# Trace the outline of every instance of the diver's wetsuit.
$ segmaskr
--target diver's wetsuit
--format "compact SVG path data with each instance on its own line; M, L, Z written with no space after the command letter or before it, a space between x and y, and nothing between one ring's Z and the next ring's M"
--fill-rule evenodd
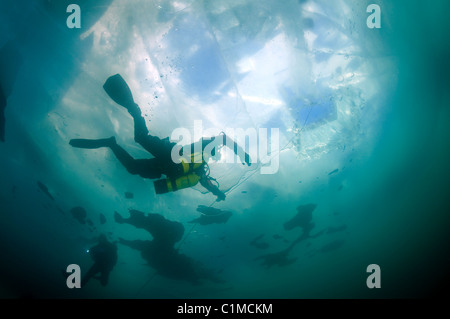
M102 147L109 147L114 153L117 158L126 169L133 175L140 175L141 177L153 179L160 178L162 174L172 177L177 177L183 175L183 168L181 164L174 163L171 158L171 150L176 143L170 142L168 138L162 140L155 136L150 135L145 123L145 119L142 116L138 105L134 104L127 107L128 111L134 117L134 140L138 143L146 150L154 156L154 158L148 159L135 159L119 145L115 142L115 138L101 139L92 140L88 139L74 139L70 141L70 144L75 147L91 149Z
M180 156L185 156L185 161L176 164L172 159L172 150L177 143L170 142L168 137L163 139L150 135L139 107L133 100L128 88L119 75L114 75L107 80L104 87L108 94L120 105L126 108L134 120L134 140L155 157L151 159L135 159L116 143L115 137L94 140L86 139L73 139L68 143L74 147L92 149L103 147L109 147L128 172L134 175L139 175L144 178L159 179L163 173L167 178L154 181L156 195L194 186L199 183L217 197L218 201L225 200L225 194L218 188L218 184L207 172L207 163L209 156L214 156L218 145L228 145L237 154L240 149L245 155L245 162L250 166L249 156L233 141L224 134L214 137L202 139L190 145L190 154L183 153L184 147L178 150ZM215 140L217 144L208 155L204 153L206 146ZM202 151L200 163L196 150L199 145ZM118 87L116 81L123 82Z
M135 159L130 155L121 147L117 144L113 143L109 146L122 164L131 174L136 174L142 177L151 179L160 178L162 174L173 177L181 176L184 168L179 164L174 163L171 158L171 150L176 143L170 142L168 138L162 140L155 136L150 135L146 125L144 117L142 117L140 110L137 104L129 106L127 109L134 119L134 140L142 146L142 147L155 157L151 159Z
M107 285L109 277L110 272L114 267L117 262L117 247L116 245L105 240L90 249L89 252L91 256L94 261L94 263L83 278L81 284L82 287L93 277L100 272L100 281L103 286Z
M181 163L174 163L171 157L172 148L177 144L169 141L169 138L161 139L155 136L150 135L146 125L144 117L142 117L139 107L136 103L127 107L134 120L134 140L142 146L146 150L154 156L154 158L148 159L135 159L120 146L116 143L114 138L92 140L88 139L74 139L70 141L70 144L75 147L92 149L102 147L109 147L114 153L117 158L130 174L139 175L144 178L155 179L160 178L162 174L172 178L176 178L183 175L183 167ZM202 149L214 139L202 139ZM195 148L192 143L191 148Z

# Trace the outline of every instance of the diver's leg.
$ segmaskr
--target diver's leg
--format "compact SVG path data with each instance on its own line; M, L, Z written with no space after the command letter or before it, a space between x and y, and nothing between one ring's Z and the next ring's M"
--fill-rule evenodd
M159 170L156 166L156 162L151 159L135 159L127 152L120 146L116 143L109 145L116 157L127 170L131 174L135 175L139 175L145 178L158 178L162 175Z
M112 146L111 148L114 153L116 157L127 170L130 174L134 175L138 175L144 178L155 179L160 178L162 173L155 158L149 159L136 159L132 158L130 154L126 152L123 148L116 144L117 145Z
M115 222L121 224L126 223L126 219L121 216L116 210L114 213L114 218Z
M145 120L141 113L139 106L136 104L127 106L127 110L134 119L134 140L155 157L165 160L169 158L170 154L170 150L166 142L155 136L150 135L148 128L147 128Z
M127 152L122 147L117 144L114 136L109 138L103 139L74 139L70 140L69 144L76 148L94 149L102 147L108 147L112 150L116 157L127 170L131 174L135 175L139 175L145 178L158 178L161 176L161 172L159 168L155 159L135 159Z
M114 213L114 218L117 223L121 224L125 223L129 224L138 228L141 228L140 225L145 218L145 214L142 212L132 209L130 211L130 216L129 218L125 218L120 215L116 210Z
M146 125L145 120L141 113L141 111L138 105L134 103L135 104L129 104L126 108L131 116L133 117L134 123L134 138L136 142L140 144L146 149L147 139L152 137L149 133L148 129ZM152 153L149 149L148 152Z
M113 137L102 139L71 139L69 142L70 145L77 148L91 149L95 149L103 147L112 147L110 146L116 144L115 136L111 136Z
M137 228L143 228L142 225L146 223L147 218L144 212L135 209L131 209L129 210L130 216L128 219L128 222L129 224L134 226Z
M134 104L127 107L129 114L133 117L134 121L134 127L135 141L140 144L140 142L145 140L149 134L148 128L147 128L144 117L142 116L141 111L138 105Z
M117 144L114 135L113 137L102 139L74 139L70 140L69 144L74 147L78 148L91 149L95 149L103 147L109 147L114 153L118 159L127 169L131 174L135 174L133 169L134 158L129 154L121 147Z
M184 232L184 227L181 223L165 219L162 215L154 213L150 213L146 216L143 215L143 213L137 214L141 212L132 210L130 213L130 219L133 219L133 223L137 228L141 228L149 232L152 236L155 242L172 248L174 244L182 239Z
M97 264L95 262L82 279L81 282L81 287L85 287L84 286L91 278L97 274L100 270Z
M130 216L131 217L127 218L122 217L119 213L115 212L114 214L114 218L116 222L121 224L125 223L133 226L137 228L146 229L147 218L145 215L145 213L137 210L131 209L130 212Z
M147 215L143 212L131 208L129 218L125 218L115 211L114 218L116 222L121 224L125 223L133 226L139 229L143 229L149 232L152 236L155 242L172 247L174 243L178 241L182 238L184 231L184 226L180 223L166 220L162 215L150 213Z
M133 226L137 228L145 228L141 225L145 224L146 218L145 213L142 212L137 210L131 209L130 212L130 217L126 218L122 217L116 210L114 213L114 218L116 222L120 224L124 224L125 223Z
M109 275L110 271L106 270L105 270L100 273L100 277L99 279L102 286L106 286L108 283Z

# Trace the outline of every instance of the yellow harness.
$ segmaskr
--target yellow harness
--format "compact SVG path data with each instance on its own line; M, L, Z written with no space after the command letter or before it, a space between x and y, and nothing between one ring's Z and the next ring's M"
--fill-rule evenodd
M185 157L181 157L181 162L183 169L183 175L177 178L168 178L159 180L154 182L155 188L157 194L172 192L182 189L195 186L202 177L196 173L207 162L208 156L198 152L196 152L191 154L190 161Z
M197 152L193 153L192 153L190 157L190 161L187 160L186 157L181 157L181 163L183 167L183 173L185 174L193 172L202 166L203 166L206 161L203 157L202 153Z

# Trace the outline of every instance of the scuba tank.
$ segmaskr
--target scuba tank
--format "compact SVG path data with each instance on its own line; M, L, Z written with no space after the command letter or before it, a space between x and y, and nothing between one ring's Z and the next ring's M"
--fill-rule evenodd
M182 166L181 176L177 177L168 178L155 181L154 184L156 194L162 194L175 191L186 188L194 186L198 183L201 178L202 172L201 174L200 170L204 170L205 163L207 165L202 153L195 152L190 154L190 162L185 158L181 157L181 168Z
M177 191L177 190L194 186L199 182L200 176L196 174L192 173L193 174L184 175L180 177L176 178L170 178L158 180L154 182L154 185L156 194L162 194Z

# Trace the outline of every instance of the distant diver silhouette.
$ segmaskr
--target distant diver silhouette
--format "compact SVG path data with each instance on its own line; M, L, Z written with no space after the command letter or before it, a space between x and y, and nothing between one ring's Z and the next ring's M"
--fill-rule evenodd
M174 163L171 157L171 152L176 143L170 142L168 137L163 139L150 135L140 109L134 101L130 88L119 73L108 78L103 87L109 96L118 104L126 108L134 120L134 140L155 157L150 159L135 159L120 146L116 142L115 137L100 139L73 139L68 143L76 148L94 149L102 147L109 147L124 167L132 174L151 179L158 179L154 184L156 194L163 194L194 186L199 182L204 187L216 196L218 201L225 199L225 194L219 188L217 181L209 175L209 169L207 163L209 156L214 156L216 149L212 149L211 154L206 154L205 147L216 139L216 146L224 145L233 147L235 155L244 154L243 162L250 166L250 156L230 138L224 134L209 138L202 138L199 142L202 150L201 154L194 153L196 142L190 145L191 153L182 158L181 163ZM168 177L164 179L159 179L163 174Z
M226 223L228 220L232 215L231 211L226 211L219 209L202 205L198 205L197 211L203 214L199 217L188 222L189 223L197 223L201 225L217 224Z
M107 239L103 234L99 236L99 240L98 244L89 249L89 253L94 262L94 263L82 279L81 284L82 288L92 277L99 279L101 284L106 287L109 279L109 275L112 270L117 262L117 248L116 244L110 243ZM100 278L94 277L94 276L100 273Z
M178 280L184 280L196 285L200 284L205 280L220 283L224 283L222 279L218 277L215 271L204 267L197 261L186 255L181 253L175 248L175 244L182 239L184 232L184 227L181 223L166 219L161 215L154 213L145 213L137 210L131 209L129 218L124 218L117 212L114 213L114 218L117 223L122 224L128 224L147 231L151 234L153 240L130 240L119 238L119 243L139 251L143 259L147 261L149 266L155 269L159 275Z
M285 230L291 230L295 228L295 227L299 227L303 230L300 236L296 239L285 249L276 253L271 253L260 256L254 259L257 260L262 260L261 264L266 267L269 268L275 265L280 266L286 266L291 264L295 262L298 258L289 258L289 253L296 245L305 240L315 238L323 234L327 229L322 230L311 236L311 231L314 229L315 225L312 221L312 213L315 209L317 205L315 204L308 204L306 205L301 205L297 207L297 214L283 225Z

